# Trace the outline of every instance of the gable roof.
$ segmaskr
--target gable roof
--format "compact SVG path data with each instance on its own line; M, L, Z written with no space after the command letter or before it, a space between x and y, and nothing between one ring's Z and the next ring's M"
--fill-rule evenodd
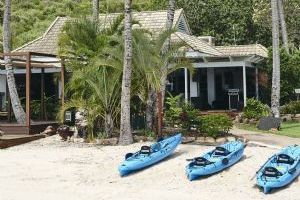
M172 39L174 40L179 39L183 41L195 51L197 51L214 56L223 56L223 53L217 49L215 47L200 39L195 36L189 35L181 32L177 32L172 35Z
M47 31L40 37L14 50L14 52L28 52L28 51L48 54L57 55L58 49L58 40L59 34L64 25L68 19L67 17L57 17L54 21L49 27ZM166 9L161 11L153 11L133 12L133 19L139 21L141 28L147 29L155 34L163 30L167 19L167 13ZM106 25L110 25L116 17L122 13L112 13L110 14L105 14L99 15L100 21L105 21ZM173 27L177 26L183 16L185 20L183 8L175 11ZM190 32L188 25L187 26L187 31Z

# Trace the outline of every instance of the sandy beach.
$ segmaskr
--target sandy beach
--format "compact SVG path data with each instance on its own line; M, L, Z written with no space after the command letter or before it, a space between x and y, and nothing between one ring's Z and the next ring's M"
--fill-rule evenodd
M197 156L214 147L194 145L180 145L172 156L160 163L151 167L123 178L119 176L117 168L124 158L125 153L137 151L143 143L138 143L128 146L97 146L79 143L62 142L57 135L0 151L0 200L7 200L100 200L104 199L117 200L139 200L168 199L172 200L195 199L207 200L214 199L231 200L235 199L252 200L262 199L279 200L300 200L300 185L299 178L287 187L274 191L270 194L266 195L255 186L255 179L250 180L257 170L269 156L277 150L264 147L246 147L245 156L242 161L230 168L218 174L206 178L191 182L186 178L184 170L187 163L185 159Z

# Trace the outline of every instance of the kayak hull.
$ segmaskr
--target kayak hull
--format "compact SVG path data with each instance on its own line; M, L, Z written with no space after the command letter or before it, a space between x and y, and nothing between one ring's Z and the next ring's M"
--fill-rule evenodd
M212 158L210 154L214 151L213 150L201 156L213 162L214 163L209 165L203 166L194 166L193 167L192 162L188 164L186 168L186 172L187 178L191 181L203 177L217 173L233 165L239 161L242 158L244 150L244 144L241 142L236 141L234 142L230 142L220 146L222 147L229 148L229 146L233 146L230 148L234 150L227 156L221 156L216 158Z
M120 165L118 169L121 176L124 176L129 174L135 171L137 171L152 165L164 159L169 156L174 152L176 148L181 142L181 134L178 134L171 137L165 139L152 145L153 146L158 144L159 143L162 148L157 151L157 152L152 153L149 155L138 155L138 152L136 153L131 157L127 159Z
M296 146L289 146L285 148L276 154L273 155L264 165L258 172L257 175L257 185L262 188L265 194L269 193L272 189L279 188L283 187L293 182L300 174L300 147L295 145ZM274 162L274 161L279 154L286 154L290 156L294 159L294 163L293 165L285 164L279 164ZM263 175L263 171L264 171L266 167L274 167L280 171L283 175L279 177L267 177Z

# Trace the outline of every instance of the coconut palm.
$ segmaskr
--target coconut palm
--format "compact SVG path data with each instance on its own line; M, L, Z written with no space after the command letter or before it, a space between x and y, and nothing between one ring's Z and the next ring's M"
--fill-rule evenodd
M272 83L271 104L271 108L272 112L275 117L280 117L280 113L279 109L280 103L279 104L280 98L280 71L279 42L279 34L278 5L277 0L271 0L272 18L272 26L273 56L273 66Z
M99 19L99 0L92 0L92 5L93 3L92 7L93 13L93 20L96 21Z
M120 131L119 144L123 145L127 145L133 143L133 139L131 131L130 118L130 96L131 98L130 91L131 85L132 51L132 14L131 12L132 0L125 0L125 9L124 32L124 43L125 41L124 50L124 61L122 82L121 105Z
M13 68L12 64L11 57L5 56L4 58L6 73L8 87L11 100L11 102L14 114L16 119L19 124L24 124L26 120L26 115L20 102L19 96L17 90L14 76L13 72ZM11 9L11 1L9 0L5 0L5 4L3 22L3 49L4 53L10 53L11 49L11 33L10 29Z
M287 53L289 53L289 49L288 40L286 24L285 20L284 9L283 0L278 0L278 6L279 16L281 31L282 39L284 48L286 49Z

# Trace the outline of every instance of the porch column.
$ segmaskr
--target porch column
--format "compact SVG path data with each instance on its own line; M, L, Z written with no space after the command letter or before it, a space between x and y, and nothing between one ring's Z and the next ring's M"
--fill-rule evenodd
M258 77L258 69L259 68L255 67L255 79L256 83L255 81L256 87L256 99L259 100L259 92Z
M207 88L208 98L208 102L211 106L212 104L212 103L215 99L215 73L214 68L207 68Z
M65 94L64 90L65 86L65 70L64 61L62 58L61 63L61 103L63 107L65 100Z
M31 97L30 92L31 70L31 54L29 51L26 59L26 126L30 128L30 115L31 117L30 108L30 95Z
M188 73L187 68L184 68L184 75L185 87L185 91L184 89L185 93L185 95L184 93L185 97L185 101L188 102Z
M246 83L246 66L244 61L243 66L243 94L244 104L244 108L246 105L247 98Z
M45 77L44 72L45 74L45 69L43 68L41 68L41 89L40 87L41 91L41 106L40 104L41 108L41 117L40 115L41 120L45 120Z

